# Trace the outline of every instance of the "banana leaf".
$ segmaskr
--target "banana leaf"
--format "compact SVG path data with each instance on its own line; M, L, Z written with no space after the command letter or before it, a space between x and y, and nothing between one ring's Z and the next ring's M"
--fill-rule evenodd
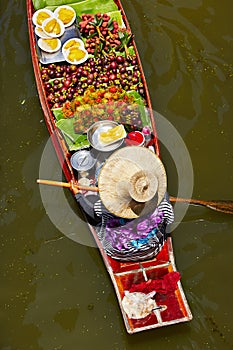
M87 0L79 3L71 4L71 7L75 10L77 15L80 16L83 14L87 13L90 14L100 13L104 13L111 12L119 10L113 0Z
M151 126L151 123L149 115L148 110L145 105L145 101L144 100L141 96L137 91L131 90L133 91L128 91L127 94L133 96L135 101L139 106L140 113L140 117L142 121L142 125L147 125Z
M32 0L34 7L37 10L48 6L52 6L57 7L63 5L69 5L69 4L81 2L83 0Z
M107 14L112 18L110 19L116 20L120 28L125 27L125 26L122 16L121 11L118 10L118 11L107 12Z
M62 109L61 107L59 108L53 108L52 111L54 116L57 122L58 121L61 119L64 119L63 112L62 113Z
M76 14L80 16L80 15L85 13L94 14L99 12L102 13L117 11L118 10L117 6L114 2L113 0L83 0L85 1L73 0L33 0L33 4L36 10L42 8L46 7L48 9L53 11L59 6L64 4L67 5L71 6L76 12Z
M76 134L74 131L73 119L71 118L69 119L61 119L56 122L56 126L62 131L65 139L70 151L73 151L88 147L90 145L87 139L87 138L86 134Z

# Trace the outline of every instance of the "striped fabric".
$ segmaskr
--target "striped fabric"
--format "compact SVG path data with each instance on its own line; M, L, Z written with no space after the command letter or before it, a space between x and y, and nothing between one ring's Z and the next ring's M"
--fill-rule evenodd
M100 200L97 201L94 205L94 209L95 213L98 217L102 217L102 221L101 225L96 227L98 236L107 254L113 258L117 260L124 261L138 261L143 260L150 259L157 255L163 246L167 238L166 230L166 226L174 221L174 214L172 206L168 200L167 194L158 207L159 211L163 213L163 221L158 224L157 232L153 237L149 238L146 244L141 244L140 247L136 247L131 244L127 244L127 249L125 248L118 249L112 245L110 241L107 239L106 230L106 226L110 219L117 218L108 212ZM131 222L133 220L128 220L125 224L127 227L127 222ZM144 216L141 220L146 220Z

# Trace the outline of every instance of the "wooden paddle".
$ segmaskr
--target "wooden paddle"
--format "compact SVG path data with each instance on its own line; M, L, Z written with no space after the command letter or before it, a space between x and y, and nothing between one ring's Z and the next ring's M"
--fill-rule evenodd
M192 199L179 198L170 196L170 201L173 202L178 202L187 203L195 205L199 205L204 206L216 211L222 212L228 214L233 214L233 201L231 200L216 200L208 201ZM50 180L44 180L38 179L37 182L38 184L42 184L55 186L62 187L71 188L71 184L70 183L54 181ZM97 192L99 191L98 187L92 186L86 186L78 185L77 183L77 188L80 190L92 191Z
M222 212L228 214L233 214L233 201L231 200L216 200L208 201L192 199L179 198L173 197L169 197L171 202L180 202L187 203L195 205L199 205L207 207L216 211Z
M47 180L37 179L37 183L40 184L50 185L55 186L62 187L71 188L71 184L70 183L55 181L51 180ZM76 184L78 185L73 187L77 187L80 190L92 191L97 192L99 191L98 187L90 186L86 186Z

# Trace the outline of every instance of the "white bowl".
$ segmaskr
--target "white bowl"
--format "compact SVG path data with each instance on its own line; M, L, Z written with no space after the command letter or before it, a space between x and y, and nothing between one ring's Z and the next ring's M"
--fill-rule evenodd
M54 12L54 16L62 21L65 27L67 27L71 25L72 25L76 18L76 13L74 9L70 6L64 5L57 7L55 11ZM71 20L69 22L63 21L60 15L60 12L61 10L66 11L72 11L73 15Z
M59 37L63 35L65 30L65 28L63 22L58 19L54 17L53 18L49 18L44 21L42 27L42 28L46 35L48 35L50 37ZM54 20L59 24L60 28L60 32L58 34L51 32L49 32L45 29L47 24L52 20Z
M38 41L38 45L40 48L42 50L49 53L53 53L57 51L61 48L61 43L60 39L56 38L52 38L51 37L47 38L40 38ZM50 45L46 43L46 40L55 40L57 41L57 45L55 49L53 49L49 46Z
M54 13L51 11L47 9L41 9L37 11L33 14L32 19L34 25L38 27L42 27L43 24L45 20L49 18L53 18L54 17ZM39 22L38 24L38 15L44 13L48 15L50 17L44 18L46 19L42 22Z
M106 152L112 151L118 148L123 144L124 138L119 139L114 142L110 144L103 144L100 140L100 134L101 132L105 132L119 125L117 122L109 120L103 120L95 123L87 130L87 138L92 147L99 151Z

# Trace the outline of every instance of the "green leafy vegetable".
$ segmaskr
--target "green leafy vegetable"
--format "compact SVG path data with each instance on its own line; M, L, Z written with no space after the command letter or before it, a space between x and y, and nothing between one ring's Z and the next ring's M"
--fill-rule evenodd
M52 109L53 113L54 116L57 121L64 118L62 110L62 108L57 108L55 109L56 108Z
M142 125L151 125L150 117L149 117L147 108L145 106L145 102L143 98L141 96L137 91L131 90L133 91L127 91L127 95L132 96L134 97L134 101L139 105L140 115L142 121Z
M72 151L87 147L90 145L87 139L86 134L76 134L74 131L73 119L61 119L57 121L56 126L63 132L64 138L65 138L70 151Z
M35 8L37 9L45 7L53 11L59 6L61 5L60 2L62 2L67 5L71 6L76 12L77 16L81 16L81 15L86 13L90 14L94 14L99 12L102 13L117 11L118 10L117 6L113 0L87 0L81 1L63 0L59 0L59 4L56 0L33 0L35 4ZM50 4L47 3L50 2Z
M77 3L80 1L78 0L32 0L34 7L37 10L43 8L47 6L55 6L55 7L63 5L68 5L73 3ZM82 0L80 0L81 3Z
M119 26L119 27L123 27L125 26L123 20L121 12L119 10L117 11L107 12L107 14L111 17L111 21L116 20Z

